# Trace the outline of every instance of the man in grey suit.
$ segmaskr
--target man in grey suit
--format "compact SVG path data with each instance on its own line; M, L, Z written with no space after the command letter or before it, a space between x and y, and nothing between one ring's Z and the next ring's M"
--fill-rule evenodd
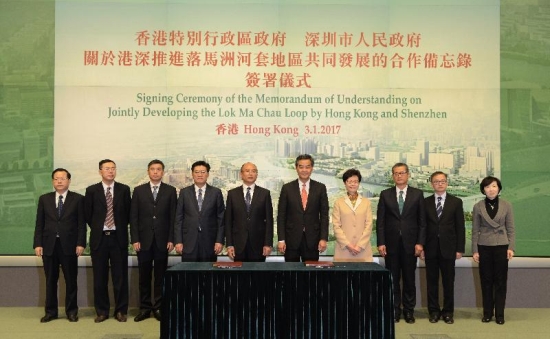
M65 279L66 289L65 312L69 321L74 322L78 321L77 290L78 258L83 252L86 245L86 225L84 215L84 200L82 195L68 190L71 180L71 174L65 169L59 168L52 171L52 183L56 192L46 193L39 198L37 211L33 245L36 256L42 257L46 281L46 293L45 316L41 318L42 324L58 318L58 298L57 294L59 274L59 266L61 266Z
M173 230L177 200L176 188L161 181L164 174L164 163L156 159L149 162L147 171L150 181L134 188L132 199L130 221L130 228L131 242L138 258L139 272L140 312L134 319L137 323L150 317L151 312L159 322L161 318L160 310L161 302L163 277L168 265L168 253L174 249ZM152 303L151 283L154 263L154 298Z
M465 248L465 224L462 200L446 192L448 184L447 174L437 171L431 175L430 180L435 193L425 199L427 230L426 242L420 258L425 259L429 318L430 323L436 323L441 318L448 324L454 324L454 302L455 261L461 258ZM442 310L439 304L439 279L441 271L444 301Z
M397 163L392 168L392 176L396 186L383 190L380 194L377 212L377 220L376 224L378 251L384 257L386 266L392 274L394 289L395 322L399 322L401 315L401 302L403 306L403 310L405 321L411 324L415 322L414 313L414 308L416 304L416 297L415 274L417 263L417 257L421 255L426 236L425 210L423 192L418 189L408 186L409 172L408 166L403 163ZM403 291L401 291L401 277L403 281Z
M221 191L217 188L207 184L210 169L210 165L203 161L196 161L191 167L194 184L182 189L178 199L174 228L175 250L182 255L182 261L191 262L217 262L217 255L222 252L224 240L224 212L225 208Z
M277 220L278 248L279 252L283 253L287 262L310 261L318 261L320 253L326 250L328 238L329 208L327 191L325 185L310 178L314 164L313 158L308 153L297 157L295 163L298 179L285 184L282 188L279 199Z
M241 170L242 185L233 189L228 192L225 214L225 225L226 243L229 257L237 261L264 262L266 258L272 251L273 235L273 212L272 201L270 191L255 184L258 174L257 166L249 162L242 165Z

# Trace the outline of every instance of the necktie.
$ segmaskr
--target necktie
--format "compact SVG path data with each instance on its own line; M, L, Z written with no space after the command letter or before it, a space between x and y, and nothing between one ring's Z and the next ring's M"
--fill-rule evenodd
M246 195L245 200L247 211L248 212L250 212L251 198L251 188L249 187L248 186Z
M306 184L303 184L301 192L301 197L303 209L305 210L307 205L307 199L308 197L306 189Z
M58 207L57 209L58 213L58 217L62 217L61 216L63 208L63 196L61 195L60 194L58 202Z
M438 219L441 217L442 211L442 205L441 203L442 197L438 197L437 199L438 201L436 207L436 211Z
M156 201L158 192L158 186L153 186L153 195L154 201Z
M110 229L114 227L114 223L113 204L113 197L111 191L111 187L109 187L108 186L106 195L107 209L107 213L105 223L106 227Z
M200 212L201 210L203 201L202 190L200 187L198 191L198 196L197 200L199 209Z
M401 214L403 209L404 203L403 195L403 191L399 191L399 197L398 201L399 209L400 214Z

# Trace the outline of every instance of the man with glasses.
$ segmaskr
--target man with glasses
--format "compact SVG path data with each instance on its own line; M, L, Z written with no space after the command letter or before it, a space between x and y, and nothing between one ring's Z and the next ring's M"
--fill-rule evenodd
M110 268L115 300L114 317L118 322L127 322L127 315L129 294L128 289L128 228L131 205L130 189L128 186L115 181L116 173L116 163L109 159L99 161L99 173L102 179L99 183L87 187L85 194L85 211L86 221L90 228L90 245L93 273L94 299L94 305L96 312L95 322L100 323L109 318L110 303L108 290L109 272Z
M34 237L34 247L36 256L42 258L45 275L46 289L45 316L40 319L42 324L58 318L58 291L59 267L61 266L65 280L66 290L65 311L67 318L70 322L78 322L77 290L78 258L83 252L86 245L86 225L84 217L84 197L77 193L70 191L71 175L66 169L58 168L52 172L52 183L55 191L40 196L36 216L36 223Z
M429 318L430 323L436 323L441 318L448 324L453 324L454 302L455 260L460 259L465 249L465 224L462 200L446 192L448 184L447 174L437 171L431 175L430 180L435 193L425 199L427 228L426 242L420 258L425 259ZM443 291L443 308L440 310L439 297L439 272L441 272Z
M421 255L426 236L426 228L423 192L413 187L408 186L409 172L408 166L403 163L397 163L392 168L392 175L395 186L382 191L379 198L376 227L378 251L385 261L386 268L390 270L393 279L394 295L395 323L401 319L401 303L405 321L411 324L415 322L414 311L416 300L415 274L417 263L417 257ZM403 290L401 290L401 277L403 281Z
M176 211L176 217L174 228L175 250L182 255L183 262L215 262L223 249L224 237L224 214L225 208L222 194L220 189L207 184L210 169L210 165L204 161L198 161L192 164L191 170L194 184L182 189L179 196Z

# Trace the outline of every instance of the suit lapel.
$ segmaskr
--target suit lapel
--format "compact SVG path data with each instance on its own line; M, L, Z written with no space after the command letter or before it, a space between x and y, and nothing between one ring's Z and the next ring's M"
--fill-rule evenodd
M258 204L258 201L260 201L262 197L262 188L257 185L256 185L254 190L254 194L252 195L251 206L250 210L252 211L254 206ZM242 200L245 208L246 210L246 204L243 193L240 195L244 198Z
M63 208L61 214L58 218L61 219L65 216L64 215L73 202L73 197L70 191L68 191L65 198L63 202ZM55 193L54 196L55 198Z
M426 209L432 219L437 220L437 216L435 204L435 195L430 195L426 200L427 204Z
M104 190L102 182L101 181L98 185L97 183L97 194L100 196L99 200L103 205L105 208L107 205L105 193L105 190Z
M391 206L390 206L392 209L398 216L401 215L399 208L397 194L398 190L396 186L394 186L391 190L391 195L390 200ZM405 203L403 210L404 213L406 204Z
M51 206L53 212L57 219L60 219L59 214L58 216L56 197L56 192L54 191L46 198L47 202L47 205L45 206Z
M244 185L241 185L237 191L237 202L240 206L238 207L241 208L248 213L246 206L246 203L244 193ZM258 191L257 188L258 188L256 185L254 192L251 197L251 206L250 210L252 210L252 207L256 199Z
M310 185L308 194L307 199L306 207L305 211L307 211L310 207L311 202L312 204L313 199L312 197L315 193L316 186L316 182L310 179ZM300 192L300 203L301 201L301 190Z

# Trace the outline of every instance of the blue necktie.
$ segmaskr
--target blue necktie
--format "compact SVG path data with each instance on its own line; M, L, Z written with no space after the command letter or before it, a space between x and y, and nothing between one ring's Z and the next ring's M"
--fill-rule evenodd
M63 196L61 195L59 196L57 212L58 212L58 217L61 217L62 212L63 208Z
M403 191L399 191L399 197L398 201L399 209L400 214L401 214L403 209L404 203L403 195Z
M202 190L203 189L199 188L198 193L198 197L197 199L198 203L199 211L201 211L203 201Z
M250 212L251 198L251 188L249 187L248 186L246 195L245 200L247 211L248 212Z
M441 203L442 197L438 197L437 199L438 201L436 207L436 211L438 219L441 217L442 211L443 208Z

